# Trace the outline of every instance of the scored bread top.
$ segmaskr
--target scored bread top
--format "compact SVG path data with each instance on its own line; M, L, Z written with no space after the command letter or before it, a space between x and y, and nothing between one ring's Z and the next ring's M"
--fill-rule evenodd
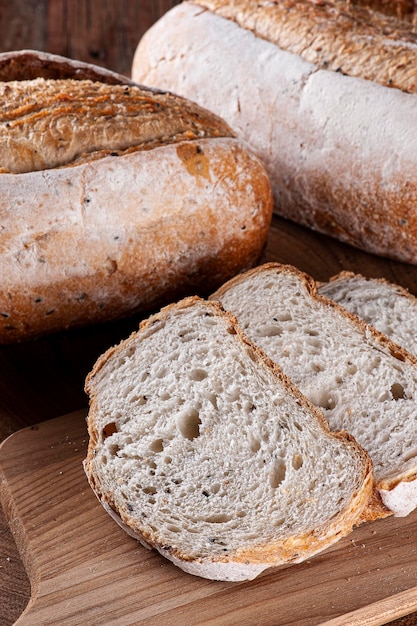
M195 104L171 94L154 91L134 85L110 85L91 80L51 79L38 78L32 80L1 82L0 87L2 106L0 114L0 144L8 148L1 152L0 172L19 173L56 168L61 166L72 165L109 155L116 156L136 150L147 149L180 141L216 137L233 137L234 133L224 121Z
M193 4L197 4L221 16L234 21L243 28L253 31L255 35L276 44L282 49L296 54L317 67L371 80L384 86L397 88L410 93L417 92L416 68L417 54L417 29L410 24L391 16L373 12L369 8L338 0L314 2L310 0L288 0L253 2L246 0L191 0Z

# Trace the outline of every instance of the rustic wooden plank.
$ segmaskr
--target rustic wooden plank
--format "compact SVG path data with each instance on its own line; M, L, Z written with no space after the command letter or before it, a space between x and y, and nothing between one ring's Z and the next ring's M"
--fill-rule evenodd
M46 48L50 52L103 66L123 74L130 76L132 58L139 40L143 34L160 16L180 1L178 0L166 0L151 2L133 2L129 0L120 0L116 2L109 0L82 0L75 2L68 0L56 0L48 5Z
M0 471L3 500L22 555L33 584L31 602L20 621L20 626L41 626L53 623L70 626L81 623L108 624L113 623L188 624L212 623L273 626L284 623L288 626L336 626L379 625L417 607L417 565L415 535L417 528L417 512L403 519L390 518L363 526L325 552L301 564L269 571L251 582L233 583L210 581L185 574L155 552L148 551L122 531L100 505L88 485L82 466L88 442L84 410L75 414L48 421L14 434L0 449Z
M44 49L46 37L46 20L48 0L15 0L12 2L2 2L0 6L0 50L5 51L16 50L24 48L36 49L40 50Z

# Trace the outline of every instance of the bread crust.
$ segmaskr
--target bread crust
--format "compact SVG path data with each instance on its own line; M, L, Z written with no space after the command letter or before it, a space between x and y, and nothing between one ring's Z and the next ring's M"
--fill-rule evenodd
M46 52L28 49L0 53L0 82L31 80L38 78L51 79L89 80L101 82L107 84L121 84L132 85L137 84L128 77L112 71L106 68ZM155 88L153 92L159 92Z
M218 0L203 0L196 3L189 2L175 7L145 34L136 51L132 67L132 77L190 97L219 114L251 145L266 164L273 187L276 213L310 228L372 253L415 264L417 260L417 159L417 139L412 129L417 128L416 94L404 92L415 88L415 44L406 42L405 64L410 70L408 87L398 82L398 88L389 87L399 76L396 70L388 69L380 84L368 74L358 75L364 63L360 53L356 61L355 75L347 75L338 70L338 58L334 57L334 70L325 69L314 56L317 45L310 47L312 57L283 49L276 42L286 35L297 44L297 20L326 9L332 15L332 4L307 2L251 3L244 0L225 2ZM391 37L383 41L388 58L396 64L403 58L399 51L395 28ZM294 16L293 30L286 33L284 23L273 19L274 12L288 9L288 15ZM345 38L346 61L354 63L347 30L340 36ZM373 52L367 58L371 66L379 71L381 66ZM332 38L332 27L339 21L334 19L324 31ZM301 28L309 33L309 22L301 20ZM414 41L415 31L408 30L409 35ZM216 76L216 84L211 83L209 76Z
M322 551L350 532L354 526L362 522L364 513L373 494L373 468L369 456L348 432L331 432L323 414L307 400L282 371L258 346L251 342L241 329L234 315L224 310L217 301L206 302L195 296L167 306L141 323L139 330L118 345L110 348L100 356L86 379L85 389L90 398L90 408L87 418L89 444L84 467L90 486L105 509L128 534L137 539L147 548L153 548L186 572L207 578L234 581L253 579L264 570L275 566L300 562ZM112 357L138 341L158 323L168 319L172 311L197 306L200 302L209 307L214 315L223 317L229 325L229 332L237 336L238 340L251 350L251 358L261 366L269 368L297 400L297 404L306 408L312 415L326 435L339 440L356 450L362 465L362 475L349 503L341 512L319 528L292 537L263 544L259 542L255 548L247 545L229 555L197 558L170 546L163 546L157 539L157 534L140 525L138 518L118 508L110 491L103 488L95 466L95 459L99 436L96 424L98 407L94 380Z
M140 88L146 103L156 103L151 111L160 127L157 141L135 149L141 138L128 150L100 149L72 163L25 172L0 174L1 258L0 343L28 340L45 333L151 310L188 293L201 292L255 263L263 250L272 213L272 194L267 174L261 162L221 119L193 104L155 90ZM8 80L15 76L32 77L46 67L47 74L74 75L81 80L96 70L73 61L32 53L0 55L0 77L2 59L6 64ZM174 103L174 128L176 106L186 120L180 134L160 118L157 104ZM117 75L104 73L107 79L118 81Z
M281 49L296 54L318 68L370 80L387 87L396 88L409 93L415 93L417 89L415 66L417 34L409 24L372 10L368 7L341 0L323 0L315 3L310 0L281 0L277 2L255 3L244 0L188 0L218 15L235 22L241 27L251 31L256 36L276 45Z

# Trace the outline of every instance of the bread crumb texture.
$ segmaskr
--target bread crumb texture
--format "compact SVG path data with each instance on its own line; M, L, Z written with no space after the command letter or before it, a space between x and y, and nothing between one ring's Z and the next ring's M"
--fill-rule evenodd
M277 264L267 264L231 281L212 296L221 300L224 307L234 313L248 336L282 367L285 372L315 406L321 409L333 430L347 429L369 453L374 463L376 483L380 488L390 489L402 480L409 481L415 479L417 472L417 369L415 359L401 348L328 299L317 295L314 281L294 268ZM412 509L417 504L410 502Z
M261 569L284 562L301 560L332 543L349 531L369 497L369 466L362 450L351 440L331 434L313 409L241 334L231 321L213 305L193 298L154 318L135 335L102 357L87 380L86 388L91 398L89 419L90 447L85 467L94 490L139 536L179 564L213 562L259 565Z

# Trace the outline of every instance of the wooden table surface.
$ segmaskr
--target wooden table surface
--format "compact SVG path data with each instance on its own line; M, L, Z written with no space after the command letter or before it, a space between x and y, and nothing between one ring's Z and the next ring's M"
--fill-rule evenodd
M15 0L11 2L0 2L0 51L29 48L47 51L103 66L129 76L134 50L141 36L154 21L178 2L174 0L122 0L118 1L90 0ZM137 327L138 319L128 319L118 322L64 333L18 345L0 347L0 441L19 429L86 407L87 400L83 390L84 379L97 357L108 347L127 335ZM342 269L349 269L373 276L382 276L401 284L417 295L417 267L398 263L372 256L274 217L263 260L274 260L296 265L319 280L325 280ZM30 597L30 584L5 517L0 508L0 626L13 624L25 607ZM417 623L417 613L390 623L404 626Z

